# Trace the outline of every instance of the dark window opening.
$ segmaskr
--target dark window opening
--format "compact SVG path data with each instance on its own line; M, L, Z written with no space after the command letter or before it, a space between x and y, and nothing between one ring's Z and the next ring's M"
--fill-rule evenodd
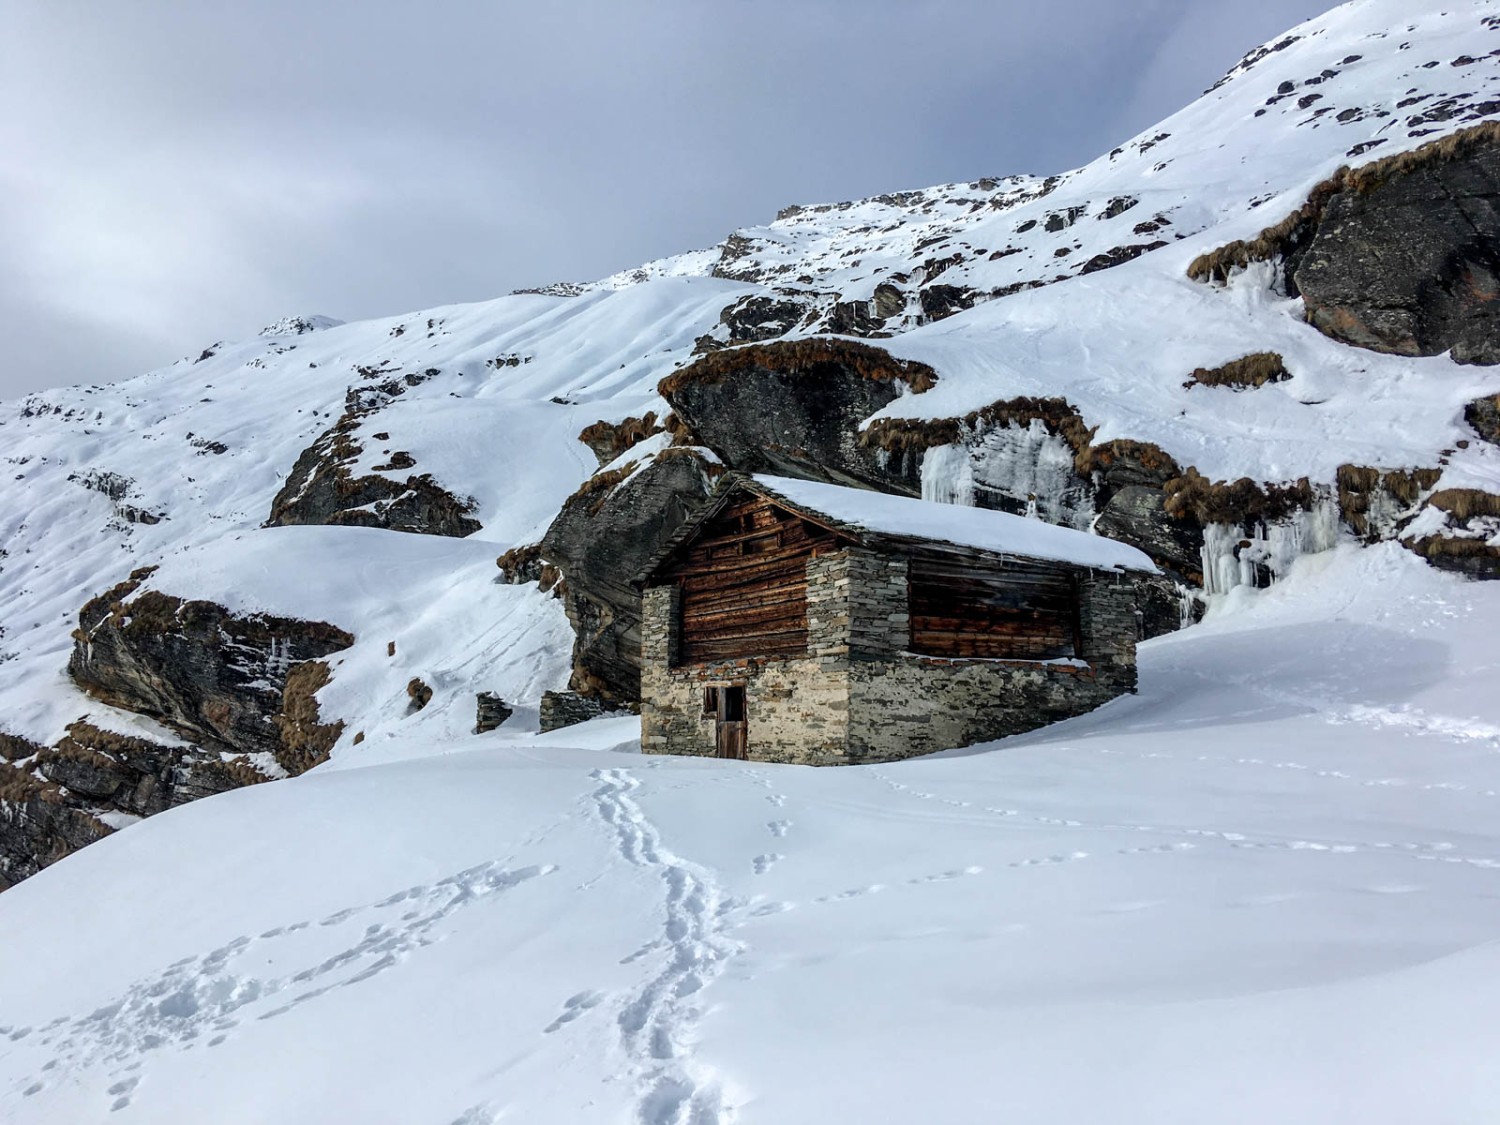
M745 688L742 686L721 688L720 711L720 719L724 722L743 722L745 717Z
M719 705L719 687L705 687L703 701L703 714L717 716Z

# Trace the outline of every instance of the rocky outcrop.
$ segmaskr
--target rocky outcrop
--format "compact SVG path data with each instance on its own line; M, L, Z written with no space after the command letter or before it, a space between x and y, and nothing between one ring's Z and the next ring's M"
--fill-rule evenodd
M81 720L68 726L67 733L54 747L33 746L23 764L0 765L0 890L11 885L112 832L105 816L146 817L201 798L271 779L244 756L232 757L196 746L168 746L143 737L118 734Z
M1427 498L1426 506L1403 540L1404 544L1435 567L1479 579L1500 580L1500 548L1491 544L1500 540L1500 496L1476 490L1455 488L1437 491Z
M589 447L596 457L601 468L607 465L642 441L668 429L668 422L659 421L655 412L647 412L643 417L629 417L618 423L613 423L603 420L597 421L580 432L578 440ZM675 418L669 418L669 422L676 422Z
M742 344L763 342L781 337L797 327L815 306L809 295L790 290L776 290L774 295L753 295L742 297L721 312L719 326L712 332L699 337L695 342L694 353L700 354Z
M807 339L731 349L706 356L663 380L658 389L693 433L732 468L878 488L891 482L872 451L860 441L859 428L863 421L907 390L927 390L937 375L924 364L900 360L875 347L842 340Z
M152 572L145 568L83 607L68 670L77 685L103 702L156 719L186 738L215 751L272 755L293 773L304 749L301 735L288 736L309 726L304 702L295 689L288 700L287 681L297 667L348 647L355 638L331 624L265 615L239 616L212 602L179 598L142 587ZM293 686L305 686L305 673Z
M79 849L109 834L112 830L94 814L70 801L59 786L43 781L30 772L8 765L0 765L0 891L7 889Z
M1254 239L1229 244L1193 261L1188 273L1202 280L1224 280L1233 269L1253 261L1280 260L1287 293L1303 297L1307 320L1333 339L1378 351L1418 357L1450 352L1459 363L1500 364L1500 124L1487 121L1416 149L1352 169L1345 168L1314 188L1304 206Z
M572 689L611 702L637 701L640 688L640 597L632 582L658 550L706 496L719 467L690 448L678 448L659 453L648 465L597 474L566 502L542 539L540 555L563 573L563 604L575 631Z
M272 505L265 526L308 525L337 525L370 527L462 538L480 529L481 523L472 517L474 501L451 494L426 473L392 476L416 467L416 462L407 451L384 449L376 472L355 475L353 467L363 452L360 429L370 410L351 409L312 443L298 458ZM376 441L387 435L374 434Z

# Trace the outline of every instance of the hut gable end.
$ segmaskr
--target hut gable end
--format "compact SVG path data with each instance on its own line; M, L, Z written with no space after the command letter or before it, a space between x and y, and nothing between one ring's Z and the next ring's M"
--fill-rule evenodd
M815 555L838 547L843 540L838 533L792 512L761 495L742 491L695 529L655 571L653 582L675 584L681 590L679 660L683 665L753 657L796 656L806 654L808 639L806 562Z

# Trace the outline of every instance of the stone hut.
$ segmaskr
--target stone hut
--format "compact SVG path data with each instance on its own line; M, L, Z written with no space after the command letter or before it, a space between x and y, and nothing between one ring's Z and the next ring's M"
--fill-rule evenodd
M1089 711L1135 687L1138 628L1133 577L1156 569L1144 554L1119 542L1023 517L792 479L731 473L722 478L703 509L670 540L642 575L642 745L645 752L820 765L883 762L1016 734Z

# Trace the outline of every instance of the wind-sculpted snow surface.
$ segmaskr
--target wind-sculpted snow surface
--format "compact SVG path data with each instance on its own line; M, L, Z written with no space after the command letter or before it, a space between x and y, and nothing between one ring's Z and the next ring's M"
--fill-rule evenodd
M277 1120L798 1125L845 1117L874 1121L1218 1121L1232 1125L1488 1121L1500 1106L1495 1068L1500 866L1500 712L1486 687L1500 656L1494 634L1500 588L1443 575L1389 543L1303 558L1281 585L1222 598L1203 625L1141 647L1143 693L1076 720L998 744L894 765L827 770L636 756L631 719L606 719L557 733L388 742L395 765L327 770L186 806L122 831L0 896L8 963L46 970L0 974L0 1117L15 1122Z

